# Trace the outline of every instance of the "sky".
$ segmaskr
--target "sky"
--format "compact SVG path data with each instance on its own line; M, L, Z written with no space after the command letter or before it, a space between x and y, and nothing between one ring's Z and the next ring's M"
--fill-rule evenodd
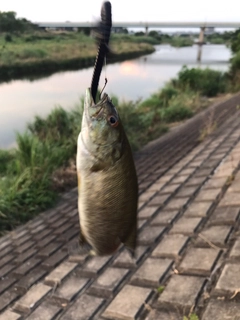
M239 13L239 0L230 0L226 1L212 0L200 0L196 1L192 0L149 0L145 1L135 0L112 0L112 21L133 21L137 22L158 21L212 21L218 21L239 22L240 18ZM0 0L0 11L15 11L19 18L25 18L33 22L62 22L66 21L77 22L93 22L100 16L100 12L102 1L98 0L42 0L38 1L22 0Z

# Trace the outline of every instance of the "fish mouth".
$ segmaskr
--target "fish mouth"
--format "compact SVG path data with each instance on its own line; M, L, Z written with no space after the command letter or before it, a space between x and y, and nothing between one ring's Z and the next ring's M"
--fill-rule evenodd
M89 112L90 110L93 111L94 111L95 108L96 111L92 113L91 111L90 113L91 115L90 116L94 118L96 118L100 116L103 111L105 107L105 103L108 99L108 96L105 92L101 100L96 104L94 104L93 96L92 98L91 96L92 100L92 106L91 104L89 108L88 107Z

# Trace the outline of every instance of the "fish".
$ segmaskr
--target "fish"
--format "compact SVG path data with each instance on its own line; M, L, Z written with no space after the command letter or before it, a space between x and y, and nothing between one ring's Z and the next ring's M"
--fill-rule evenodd
M77 157L76 162L78 182L78 204L80 227L80 239L79 241L81 246L87 245L90 249L90 254L99 256L110 255L114 253L121 245L125 246L133 257L137 242L137 219L138 197L138 184L137 175L131 148L118 112L106 92L99 101L95 103L91 92L91 88L87 88L85 97L81 131L78 137L77 144Z

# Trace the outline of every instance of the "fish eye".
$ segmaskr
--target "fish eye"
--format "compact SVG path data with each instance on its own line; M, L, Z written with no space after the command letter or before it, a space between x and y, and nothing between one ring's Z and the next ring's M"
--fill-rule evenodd
M109 116L108 120L110 124L112 127L116 127L119 123L117 118L115 116L111 115L112 116Z

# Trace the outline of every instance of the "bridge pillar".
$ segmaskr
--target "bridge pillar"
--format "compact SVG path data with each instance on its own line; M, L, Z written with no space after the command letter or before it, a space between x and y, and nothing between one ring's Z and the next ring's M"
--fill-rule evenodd
M145 29L145 35L148 36L148 26L146 24Z
M198 48L197 61L201 61L202 51L202 46L204 43L204 35L205 27L201 27L200 30L198 45Z

